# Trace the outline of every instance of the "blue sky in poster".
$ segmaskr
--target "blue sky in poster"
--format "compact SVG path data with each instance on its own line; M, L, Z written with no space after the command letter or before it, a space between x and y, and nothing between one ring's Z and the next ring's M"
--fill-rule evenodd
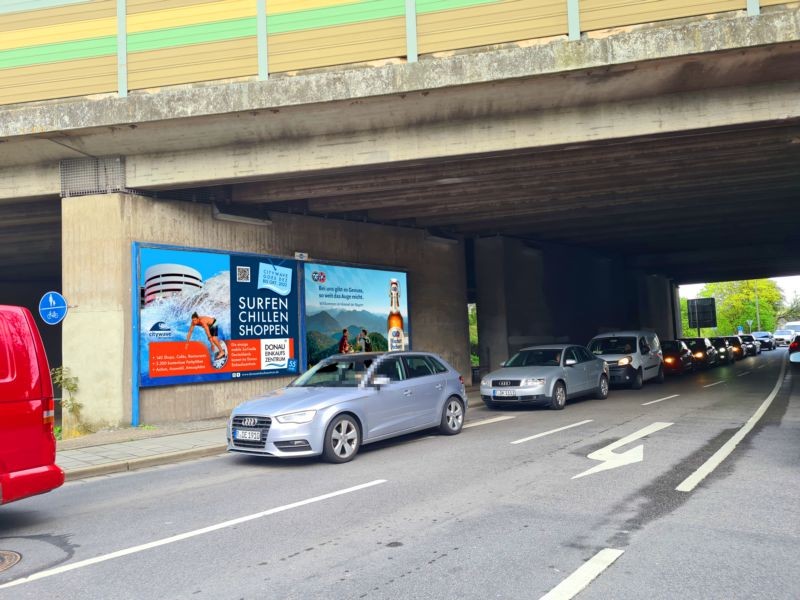
M314 314L324 310L330 312L345 310L363 310L378 314L388 314L390 305L389 290L389 283L392 278L398 279L400 287L400 302L401 314L408 315L407 304L406 273L397 271L388 271L331 265L308 263L305 268L306 314Z
M140 266L139 283L143 286L146 270L151 266L166 263L184 265L195 269L201 273L204 281L222 272L228 272L230 261L228 254L153 248L142 248L140 252Z

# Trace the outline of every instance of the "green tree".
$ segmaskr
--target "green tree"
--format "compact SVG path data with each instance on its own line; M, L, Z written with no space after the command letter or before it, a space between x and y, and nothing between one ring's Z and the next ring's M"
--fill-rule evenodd
M477 308L475 304L468 304L468 311L469 335L470 340L471 362L472 366L479 366L478 343Z
M783 308L784 300L781 290L774 281L766 279L712 283L705 285L699 294L700 297L709 298L713 297L716 301L717 324L716 331L718 335L728 335L735 334L739 325L743 326L745 331L757 330L760 319L760 330L774 331L777 323L777 317ZM684 335L696 335L696 331L688 327L688 313L686 300L681 298L681 312ZM706 329L700 333L705 336L714 335L714 329ZM747 326L747 320L752 320L752 329Z

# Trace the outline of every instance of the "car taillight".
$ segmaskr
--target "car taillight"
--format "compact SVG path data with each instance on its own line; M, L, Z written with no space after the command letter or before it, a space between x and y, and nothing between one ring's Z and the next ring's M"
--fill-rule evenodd
M459 375L459 381L462 386L463 386L465 381L464 382L464 377L461 375Z
M789 348L790 352L800 350L800 342L796 341L795 341L790 344Z
M53 431L55 419L55 405L54 398L50 397L44 399L43 406L43 425L46 433L52 433Z

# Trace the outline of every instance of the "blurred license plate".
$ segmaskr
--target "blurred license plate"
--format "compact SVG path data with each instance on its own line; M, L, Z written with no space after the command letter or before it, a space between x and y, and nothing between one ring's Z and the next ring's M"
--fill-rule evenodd
M515 390L495 390L494 392L494 396L497 397L516 397L516 394L517 395Z
M235 430L234 435L235 439L242 440L261 441L261 431L257 430Z

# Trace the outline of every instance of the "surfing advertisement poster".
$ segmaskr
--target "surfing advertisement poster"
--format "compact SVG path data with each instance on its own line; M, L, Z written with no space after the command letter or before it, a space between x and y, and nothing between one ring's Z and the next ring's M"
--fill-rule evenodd
M299 347L300 319L297 263L291 259L252 255L221 253L159 247L138 247L139 314L139 374L141 387L229 380L251 377L295 375L300 372Z
M403 272L324 264L306 263L304 267L305 321L307 360L310 366L331 355L342 352L353 352L399 350L410 349L410 326L408 310L407 274Z

